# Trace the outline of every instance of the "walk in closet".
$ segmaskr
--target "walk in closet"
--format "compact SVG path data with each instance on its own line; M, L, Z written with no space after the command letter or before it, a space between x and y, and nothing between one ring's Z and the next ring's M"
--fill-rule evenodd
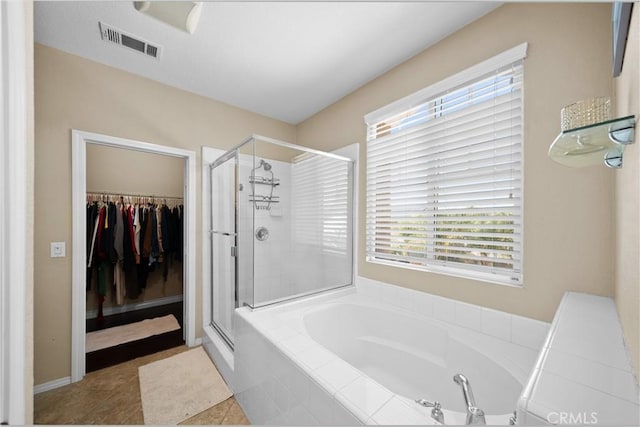
M86 156L86 266L86 372L92 371L184 343L183 277L184 207L184 160L179 158L118 148L88 144Z

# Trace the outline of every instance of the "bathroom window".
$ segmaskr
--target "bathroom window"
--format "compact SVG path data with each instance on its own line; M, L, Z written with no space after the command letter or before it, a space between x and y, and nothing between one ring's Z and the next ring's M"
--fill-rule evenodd
M370 114L365 117L367 124L367 177L366 236L368 261L500 283L520 285L522 281L522 210L523 70L526 48L524 44Z

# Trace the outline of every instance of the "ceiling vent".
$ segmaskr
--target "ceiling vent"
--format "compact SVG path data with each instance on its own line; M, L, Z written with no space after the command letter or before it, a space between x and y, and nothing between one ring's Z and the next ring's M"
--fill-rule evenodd
M155 59L160 59L161 47L158 45L152 44L138 37L107 24L99 22L100 33L103 41L123 46Z

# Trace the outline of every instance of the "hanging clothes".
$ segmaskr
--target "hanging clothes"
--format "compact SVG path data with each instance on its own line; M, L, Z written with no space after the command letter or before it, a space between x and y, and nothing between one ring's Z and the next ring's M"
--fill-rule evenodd
M180 205L173 208L172 212L173 220L173 232L175 236L174 257L177 261L182 261L183 257L183 205Z
M155 210L156 216L156 230L158 245L158 262L162 263L163 259L164 250L163 245L163 238L161 225L162 217L162 208L157 206Z
M88 250L87 255L88 261L87 266L90 270L94 265L93 261L95 257L96 247L96 242L99 232L99 223L100 209L98 206L95 213L94 226L91 235L88 236Z
M116 209L115 214L114 249L117 256L114 266L113 282L115 293L116 304L123 305L126 294L126 289L124 269L124 236L125 224L123 216L124 214L124 206L119 202L115 204Z
M115 209L114 213L115 217L114 226L115 226L114 233L114 248L116 255L116 261L124 261L124 229L123 210L123 205L119 202L114 205Z
M107 211L107 207L101 206L99 212L98 219L98 223L95 236L95 240L91 256L93 261L91 262L97 261L99 262L105 259L106 257L102 250L103 242L102 244L103 237L104 223Z
M160 253L159 241L158 234L158 230L157 211L155 207L150 208L150 214L151 224L148 228L151 235L151 251L149 259L149 263L150 271L154 271L159 259Z
M86 287L90 291L93 274L97 276L98 312L98 319L103 320L103 304L109 292L113 302L119 305L125 304L126 300L138 298L146 288L149 274L157 268L161 268L163 281L168 281L168 263L182 260L182 247L183 205L171 208L165 204L159 205L125 204L122 196L118 202L89 202L86 206L87 230L86 238L87 256L87 268Z
M141 216L139 210L138 205L133 207L133 212L134 218L133 222L134 232L134 248L136 256L136 264L140 264L141 248L140 242L141 230Z
M100 228L100 237L98 251L99 260L107 260L114 264L117 259L117 255L114 248L114 232L115 226L114 222L116 214L116 208L114 202L109 202L104 208L103 224Z
M107 204L100 209L99 223L98 227L97 244L98 245L97 252L99 262L97 274L98 276L98 297L99 301L98 316L98 320L103 320L103 305L107 291L107 276L110 265L111 254L113 251L113 224L109 221L113 221L115 209L112 212L111 204Z
M113 272L115 296L115 302L119 305L123 305L125 301L126 291L126 283L125 274L122 261L118 261L114 266Z
M124 242L123 246L124 252L124 261L123 266L125 272L130 272L134 270L136 263L135 244L134 239L133 214L133 206L130 205L125 208L123 213L124 227Z
M99 213L99 208L97 202L88 203L86 209L86 223L87 249L86 254L87 258L86 281L86 289L87 291L91 289L91 284L93 273L92 262L93 250L95 243L97 225L97 221Z
M138 287L140 291L146 288L147 281L149 270L149 257L151 253L151 225L150 210L146 207L140 206L139 211L141 219L141 224L140 241L141 251L140 262L137 269L138 275Z
M171 214L170 210L165 203L161 208L162 215L161 216L161 222L160 226L161 234L161 241L164 254L163 255L164 260L163 265L163 281L166 282L168 278L168 266L171 259L171 255L172 245L171 237L169 231L169 226Z

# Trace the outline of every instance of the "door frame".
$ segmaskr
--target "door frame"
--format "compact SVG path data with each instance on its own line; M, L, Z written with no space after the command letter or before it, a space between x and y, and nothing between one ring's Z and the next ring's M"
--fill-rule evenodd
M83 131L72 129L72 136L72 251L72 326L71 381L75 382L82 379L86 371L85 361L86 319L86 219L85 211L86 199L86 154L87 144L92 144L155 154L166 155L181 158L185 160L184 177L184 204L185 208L184 225L184 259L183 263L184 319L186 345L192 348L196 343L195 332L196 254L196 156L194 151Z
M29 99L27 45L28 16L30 5L26 2L0 2L0 110L0 202L3 206L0 210L0 303L0 422L12 425L21 425L29 422L30 417L27 413L30 402L25 398L30 392L28 378L33 369L32 360L29 349L32 345L32 335L28 333L32 308L27 302L27 297L31 292L32 247L28 240L30 236L28 226L32 225L31 206L33 194L29 184L29 133L28 110L33 101Z

